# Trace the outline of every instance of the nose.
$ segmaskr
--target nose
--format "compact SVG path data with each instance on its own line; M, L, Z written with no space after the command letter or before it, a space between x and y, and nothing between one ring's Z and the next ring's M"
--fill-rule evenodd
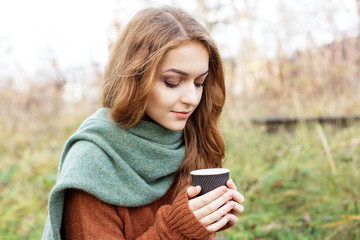
M193 82L192 84L190 84L185 88L184 89L181 98L181 102L188 105L195 106L199 103L201 96L202 92L202 88L196 87Z

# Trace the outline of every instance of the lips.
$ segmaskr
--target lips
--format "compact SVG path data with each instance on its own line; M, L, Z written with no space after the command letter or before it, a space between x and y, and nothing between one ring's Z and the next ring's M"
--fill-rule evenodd
M187 119L191 114L191 112L189 111L178 111L180 112L176 111L172 111L176 116L177 118L182 119Z

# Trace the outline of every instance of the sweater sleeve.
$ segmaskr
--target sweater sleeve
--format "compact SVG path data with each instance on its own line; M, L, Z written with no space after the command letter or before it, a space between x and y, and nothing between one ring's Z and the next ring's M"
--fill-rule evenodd
M65 191L65 197L63 215L62 230L61 228L62 239L80 240L89 239L125 239L121 230L123 227L122 223L117 213L116 206L109 204L103 202L94 196L83 191L75 189L69 189Z
M205 227L195 216L189 208L188 197L185 188L177 197L174 201L172 205L167 205L163 206L158 210L154 226L150 227L138 240L145 240L156 239L160 240L167 239L215 239L215 234L208 231Z
M107 239L122 240L126 239L124 235L124 224L121 218L122 214L116 206L103 202L97 198L83 191L74 189L70 189L65 191L65 198L63 219L62 234L66 239L76 240L85 239ZM196 218L188 207L188 197L185 189L175 199L172 205L164 205L158 209L154 225L149 228L137 239L142 240L189 239L215 239L215 234L208 232L206 228Z

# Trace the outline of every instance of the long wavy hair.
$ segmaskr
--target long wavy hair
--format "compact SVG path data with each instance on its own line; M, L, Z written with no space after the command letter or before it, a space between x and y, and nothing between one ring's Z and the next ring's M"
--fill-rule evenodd
M104 75L103 95L102 99L104 107L110 108L110 116L112 120L124 128L129 128L135 125L144 117L148 94L157 79L159 66L165 54L170 50L175 48L188 41L198 41L206 47L209 55L209 71L203 91L201 100L196 109L189 118L184 129L184 138L186 146L186 156L178 172L175 190L177 194L185 185L192 184L189 172L196 169L222 167L222 161L224 157L225 147L223 139L219 131L218 125L219 119L225 100L225 90L223 66L217 47L204 27L195 20L192 16L180 9L168 6L159 8L147 8L137 13L128 24L113 47L109 62Z

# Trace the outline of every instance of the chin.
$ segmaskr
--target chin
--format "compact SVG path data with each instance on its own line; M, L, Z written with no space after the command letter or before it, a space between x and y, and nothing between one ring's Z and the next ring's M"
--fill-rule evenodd
M173 127L173 126L169 127L165 127L168 129L172 131L180 131L184 129L185 127L186 126L177 127L179 126L174 127L176 126Z
M180 131L184 130L186 123L186 122L184 123L177 123L165 125L163 125L164 127L172 131Z

